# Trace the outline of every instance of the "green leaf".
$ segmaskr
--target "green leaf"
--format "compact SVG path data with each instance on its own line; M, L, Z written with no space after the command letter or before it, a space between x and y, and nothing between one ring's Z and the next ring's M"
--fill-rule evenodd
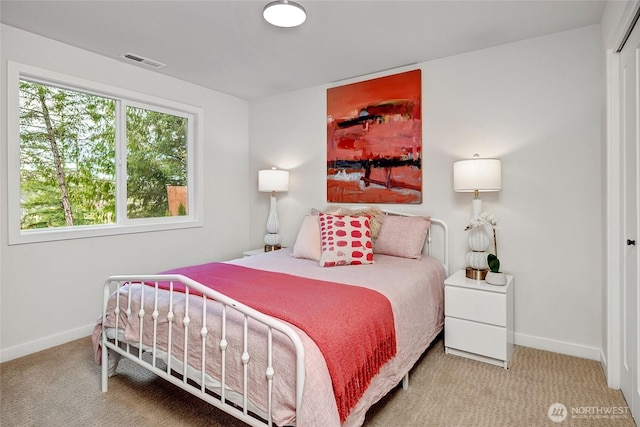
M495 273L498 273L500 269L500 262L498 258L493 254L488 254L487 259L489 266L490 270Z

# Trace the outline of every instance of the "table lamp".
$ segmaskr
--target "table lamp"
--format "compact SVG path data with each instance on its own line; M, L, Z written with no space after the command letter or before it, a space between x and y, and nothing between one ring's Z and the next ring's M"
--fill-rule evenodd
M272 169L260 170L258 178L259 192L270 192L271 194L269 215L267 220L266 227L267 233L264 238L264 248L265 252L276 250L281 248L281 238L278 232L278 221L276 205L276 192L284 192L288 191L289 177L289 171L279 170L274 167Z
M479 192L498 192L502 189L501 176L501 159L480 158L478 154L474 154L473 158L454 162L453 167L453 186L455 192L473 192L473 220L482 218L482 207ZM467 266L466 273L467 277L478 280L484 280L488 270L487 256L486 249L491 242L491 237L487 234L486 225L482 225L470 229L469 240L471 250L466 257Z

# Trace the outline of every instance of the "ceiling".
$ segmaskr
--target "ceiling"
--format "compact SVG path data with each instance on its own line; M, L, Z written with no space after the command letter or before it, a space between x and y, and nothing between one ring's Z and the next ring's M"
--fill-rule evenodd
M294 28L275 28L262 19L262 9L271 0L201 1L18 1L0 0L0 22L118 60L121 53L130 52L167 65L158 72L249 100L322 84L534 37L599 23L606 2L588 0L474 1L378 1L296 0L307 10L307 20L302 26Z

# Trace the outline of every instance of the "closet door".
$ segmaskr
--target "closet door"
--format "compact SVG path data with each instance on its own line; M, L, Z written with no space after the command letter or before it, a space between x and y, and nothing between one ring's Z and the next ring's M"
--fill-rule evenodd
M640 71L638 65L640 61L640 24L636 24L635 27L620 53L621 108L622 128L621 132L622 140L622 217L623 240L620 244L624 246L622 251L623 257L621 318L622 332L621 373L621 387L628 405L637 421L639 414L640 397L638 387L640 372L638 360L640 341L638 337L638 308L640 300L640 293L638 292L640 255L638 248L638 231L640 227L639 213L640 209L638 193L640 189L639 169L640 109Z

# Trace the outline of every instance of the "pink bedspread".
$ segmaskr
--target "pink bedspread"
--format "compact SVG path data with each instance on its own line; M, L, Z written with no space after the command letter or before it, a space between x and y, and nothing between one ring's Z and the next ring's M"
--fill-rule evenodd
M167 271L160 274L180 274L186 276L264 313L288 322L300 328L312 338L323 354L330 373L341 423L345 420L381 367L396 354L396 341L393 311L387 298L374 290L291 275L254 269L226 263L210 263ZM159 287L169 289L168 283L160 283ZM177 283L174 290L183 291Z

